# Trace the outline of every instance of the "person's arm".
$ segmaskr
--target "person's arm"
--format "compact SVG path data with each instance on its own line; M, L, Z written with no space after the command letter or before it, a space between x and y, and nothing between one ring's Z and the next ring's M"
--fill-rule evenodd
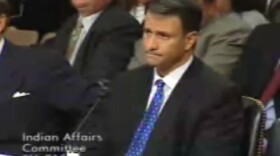
M47 70L51 76L49 81L46 86L44 92L45 94L43 95L48 103L52 104L55 108L73 116L80 116L86 112L89 107L93 105L97 97L97 93L99 89L95 84L91 84L80 76L70 65L64 58L64 57L57 52L49 52L49 57L45 59L49 59L49 65L47 68Z
M205 111L203 116L199 122L197 129L195 133L193 145L191 147L191 153L187 156L241 156L243 153L241 147L242 143L242 139L244 136L244 126L243 113L241 101L241 97L238 92L236 88L227 88L220 95L216 96L212 102L213 105Z
M236 67L242 53L242 48L243 44L245 41L246 35L242 36L238 34L234 35L234 33L230 34L222 35L217 35L212 38L209 42L209 44L207 50L205 54L201 59L209 66L214 70L219 73L227 77L230 77L234 68Z

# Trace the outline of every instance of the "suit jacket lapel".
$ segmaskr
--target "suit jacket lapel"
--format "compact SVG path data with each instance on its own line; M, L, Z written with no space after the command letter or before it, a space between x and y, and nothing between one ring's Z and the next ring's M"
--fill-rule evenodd
M130 93L126 99L125 104L125 105L120 108L121 112L121 113L126 114L125 116L127 117L123 123L125 123L125 124L121 126L125 133L125 137L121 137L120 140L123 140L123 146L118 147L122 154L126 152L127 151L129 146L138 127L144 115L147 104L148 99L152 85L153 75L153 69L149 67L142 67L143 69L144 70L140 69L141 72L134 76L136 77L133 82L129 82L129 93Z
M14 56L15 58L13 49L14 50L12 45L6 41L2 51L0 63L0 105L5 103L7 100L11 99L13 95L17 90L19 88L22 81L20 74L17 72Z
M195 58L193 62L191 65L187 71L186 71L181 79L176 86L169 98L164 107L153 131L151 135L144 155L150 156L154 156L159 154L157 148L160 148L159 143L160 145L160 141L164 139L170 128L170 127L174 126L174 121L178 118L176 118L181 107L185 107L190 106L192 102L191 98L194 93L196 83L195 82L195 76L197 69L197 61Z
M139 79L139 83L136 83L140 86L134 86L137 87L137 91L136 89L133 95L132 93L132 98L135 103L134 103L132 108L131 109L131 117L133 117L132 121L133 125L132 127L133 129L133 135L138 126L142 119L146 109L149 96L152 87L153 77L153 69L151 68L146 68L141 75L141 79ZM133 137L129 138L132 139L132 138Z
M92 44L90 43L96 43L96 40L94 36L95 32L95 24L97 23L94 23L91 27L89 31L86 35L83 41L78 50L76 59L74 63L74 68L78 70L82 67L82 64L87 57L86 57L88 50Z

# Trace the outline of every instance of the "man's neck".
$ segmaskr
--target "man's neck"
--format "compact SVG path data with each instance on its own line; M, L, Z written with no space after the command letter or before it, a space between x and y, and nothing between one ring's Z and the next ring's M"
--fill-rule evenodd
M87 9L82 9L78 10L81 17L87 17L99 12L101 12L101 11L106 9L106 8L110 7L110 5L108 1L107 3L105 3L102 5L96 6L95 8Z
M80 12L79 15L83 18L88 17L100 11L95 11L93 12Z
M164 77L176 69L188 62L191 57L192 57L192 53L190 53L190 54L181 59L182 60L176 63L171 66L165 67L156 67L156 70L159 76Z

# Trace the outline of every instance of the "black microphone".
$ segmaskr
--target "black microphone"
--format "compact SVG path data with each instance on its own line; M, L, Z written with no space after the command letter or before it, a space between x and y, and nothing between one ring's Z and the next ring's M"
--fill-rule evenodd
M109 81L105 79L102 79L98 81L97 80L96 84L99 89L96 101L94 103L88 111L87 113L79 123L77 127L75 128L74 132L76 132L80 131L83 126L86 122L92 113L101 102L106 95L108 95L109 91L109 87L110 81Z

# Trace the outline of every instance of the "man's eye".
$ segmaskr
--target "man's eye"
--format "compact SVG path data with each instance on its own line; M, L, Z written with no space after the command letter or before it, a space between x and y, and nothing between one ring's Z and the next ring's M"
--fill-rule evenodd
M151 32L149 31L144 31L144 35L146 36L151 34Z
M171 37L165 34L160 34L159 37L164 40L167 40Z

